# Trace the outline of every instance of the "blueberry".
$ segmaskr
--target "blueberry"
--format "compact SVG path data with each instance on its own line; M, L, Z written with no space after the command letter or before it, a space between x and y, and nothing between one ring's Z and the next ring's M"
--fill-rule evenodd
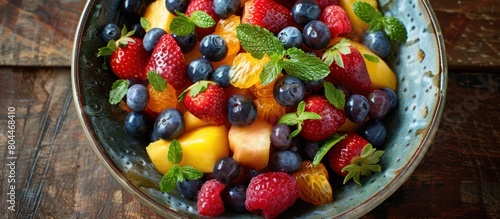
M371 143L373 147L378 147L382 146L385 141L387 137L387 132L386 128L384 124L378 120L371 120L367 122L358 130L359 135L366 139L367 141Z
M138 112L132 111L126 115L124 123L124 127L127 133L132 136L137 137L143 136L148 133L149 129L149 120L145 115L140 112Z
M228 119L232 126L233 125L239 127L247 126L253 123L256 119L257 115L257 111L256 107L254 103L251 99L244 96L240 94L235 94L229 98L228 105Z
M380 30L373 32L369 32L371 31L367 30L364 35L363 40L363 44L380 57L383 58L390 54L391 48L390 42L384 31Z
M349 120L355 123L360 123L364 121L367 117L369 115L370 109L370 104L367 98L362 95L358 94L353 94L348 98L346 99L345 110L346 115Z
M304 152L307 157L306 158L306 159L313 160L319 150L320 146L320 143L318 142L313 141L309 141L305 144L304 148Z
M302 160L298 153L293 151L287 150L283 150L285 151L277 151L273 153L269 160L269 168L273 171L280 171L285 172L291 174L298 171L299 170L301 166Z
M311 93L317 93L321 91L323 87L323 85L324 79L317 79L319 80L311 81L303 81L305 88L306 92Z
M213 177L220 182L225 183L223 184L228 184L234 180L239 175L241 171L241 167L240 165L234 158L230 157L224 157L222 158L216 162L213 168Z
M311 0L298 0L294 5L292 8L291 13L293 18L295 22L301 26L305 25L311 21L316 20L318 20L320 16L321 10L319 6L315 1Z
M189 63L187 70L187 75L188 77L193 83L202 80L209 80L212 76L214 71L211 62L206 58L197 58Z
M223 38L215 34L211 34L202 38L200 42L200 53L205 57L212 61L220 61L226 57L228 50L227 44Z
M369 114L372 119L376 119L379 120L384 118L389 111L390 107L390 101L388 95L384 92L380 90L374 90L368 94L367 97L368 100L370 105L370 110Z
M152 52L157 44L159 40L162 36L166 34L166 31L161 28L152 28L146 33L143 39L143 45L145 50L149 52Z
M186 179L182 181L177 181L177 189L183 197L184 197L191 200L196 200L198 195L198 193L201 188L203 184L202 180L199 179L195 180L188 180Z
M149 93L145 85L139 84L135 84L130 87L129 88L127 92L126 99L127 106L132 110L138 112L143 111L146 107L149 100Z
M273 127L271 131L271 142L274 147L279 150L285 150L291 145L292 141L291 137L290 139L289 137L291 133L291 130L289 126L285 124L278 124L274 126Z
M273 92L275 100L280 104L284 106L293 106L297 104L302 101L305 95L305 88L303 82L299 79L293 76L285 75L277 80L274 85Z
M213 8L214 12L222 18L226 18L233 14L240 8L241 0L214 0L213 3Z
M241 213L247 212L247 210L245 206L246 194L247 187L243 185L239 184L231 184L227 186L226 186L222 192L221 193L221 197L224 203L225 207L233 211Z
M326 24L318 20L314 20L306 24L302 32L304 44L310 48L314 50L319 50L327 47L331 37L330 32Z
M196 47L197 41L197 36L195 32L193 33L191 33L185 36L179 36L175 34L172 34L172 36L177 43L181 49L181 50L183 53L187 53L194 49Z
M285 49L292 48L292 47L301 48L303 42L302 35L301 31L295 27L291 26L288 26L283 29L279 32L277 36L285 48Z
M131 25L130 30L131 32L133 29L134 33L133 36L143 39L146 33L145 29L144 29L140 23L135 23Z
M159 137L166 140L172 140L178 137L184 133L185 123L181 112L175 108L167 108L160 113L156 119L154 126L154 131L157 135Z
M183 13L185 13L190 1L188 0L165 0L165 5L168 11L172 14L176 15L176 11Z
M229 72L231 67L228 65L221 65L214 71L213 76L213 80L222 87L225 88L231 86L231 84L229 78Z
M147 6L147 2L144 0L124 0L123 4L123 8L126 13L139 17L143 15Z
M389 98L390 107L389 111L391 111L395 109L397 107L398 99L397 95L394 90L393 90L389 88L386 87L381 89L381 90L386 93L386 94Z
M101 36L102 38L106 43L110 41L111 40L118 40L120 37L121 31L119 27L116 24L112 23L108 23L103 29Z

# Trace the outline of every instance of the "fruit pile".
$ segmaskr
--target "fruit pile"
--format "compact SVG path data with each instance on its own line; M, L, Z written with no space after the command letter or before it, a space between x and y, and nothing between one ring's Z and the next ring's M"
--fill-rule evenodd
M196 200L199 214L205 216L219 216L226 210L259 214L267 218L274 218L298 201L321 205L334 202L332 183L341 176L344 184L351 179L361 186L362 178L382 169L379 159L384 153L374 147L382 147L388 135L382 121L397 105L397 77L383 59L391 53L391 42L406 41L406 31L403 25L393 17L384 16L379 12L376 0L225 0L158 0L151 2L140 0L124 0L124 13L137 23L120 29L117 24L111 23L103 27L102 38L108 45L98 50L98 56L104 56L105 64L118 78L109 94L109 103L119 105L128 113L124 121L124 128L130 135L149 138L151 143L145 148L157 170L164 175L158 187L166 192L176 189L187 199Z

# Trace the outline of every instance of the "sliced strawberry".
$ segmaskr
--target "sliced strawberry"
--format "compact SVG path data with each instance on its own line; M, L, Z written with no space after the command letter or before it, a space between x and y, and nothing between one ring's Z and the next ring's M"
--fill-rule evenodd
M149 59L149 54L144 48L142 39L132 36L134 32L133 31L127 32L127 28L123 28L121 36L117 41L111 40L109 41L106 47L100 48L97 56L110 56L109 63L112 71L118 78L123 79L132 79L145 80L147 76L144 71Z
M304 120L302 124L302 129L300 135L304 138L308 140L315 141L321 141L329 137L335 133L340 126L344 124L346 120L346 116L344 112L333 105L323 96L309 96L305 101L305 112L310 112L318 114L322 119L312 119Z
M185 62L183 53L173 37L169 34L165 34L159 39L158 43L154 49L148 63L146 68L142 68L144 69L146 74L150 71L154 71L159 74L168 81L169 84L173 86L176 90L183 89L187 83L188 79L186 72L187 70L187 66Z
M188 6L188 7L185 14L188 16L191 16L191 13L195 11L203 11L205 12L213 18L216 23L220 20L220 17L214 12L213 5L214 0L192 0ZM204 28L196 27L195 30L197 35L197 39L200 40L205 36L210 34L214 32L215 30L215 26L214 26L210 28Z
M351 32L352 27L349 19L345 10L341 7L337 5L330 5L325 8L321 13L320 17L320 21L324 22L327 26L330 31L331 37L333 38L339 36L343 36Z
M284 28L293 24L293 19L290 10L284 6L277 3L272 0L251 0L245 3L244 10L242 17L242 23L248 23L253 25L257 25L264 28L268 29L272 33L276 34Z
M189 112L198 118L212 125L222 125L226 123L227 119L227 100L223 88L217 84L213 82L207 81L198 81L187 89L179 98L183 101L186 108Z
M381 172L381 167L378 163L381 157L384 152L376 149L364 138L354 133L347 133L347 136L336 144L328 151L327 156L330 166L337 174L344 177L344 184L352 178L357 184L360 184L360 176L369 176L373 172Z
M369 93L371 87L371 83L366 64L361 53L356 48L350 44L348 39L343 38L338 43L331 47L324 53L322 58L326 63L330 65L330 74L324 79L335 84L345 84L354 93L358 93L365 94Z

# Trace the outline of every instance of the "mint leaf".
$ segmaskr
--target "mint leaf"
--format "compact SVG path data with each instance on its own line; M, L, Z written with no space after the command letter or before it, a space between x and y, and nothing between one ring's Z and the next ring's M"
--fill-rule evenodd
M345 103L345 94L340 90L335 87L332 83L326 81L323 83L325 90L325 95L328 100L330 104L334 105L336 108L340 109L344 109Z
M184 179L193 180L200 179L202 176L203 178L203 173L197 169L191 166L187 165L179 167Z
M179 36L185 36L195 31L195 24L185 15L183 13L177 12L178 17L173 18L170 24L169 29L171 32Z
M280 60L271 60L266 63L265 64L260 74L260 83L264 86L269 84L274 81L281 72L281 71L283 68Z
M177 177L180 171L178 166L176 165L174 165L162 178L160 182L160 191L164 192L168 192L176 188L176 184L178 180L178 177Z
M394 17L387 17L386 16L384 24L385 23L384 29L388 37L393 40L400 42L405 42L407 39L407 32L405 26L398 20Z
M190 18L189 18L192 23L198 27L203 28L208 28L213 27L216 23L214 19L204 11L195 11L191 13Z
M168 161L174 164L178 164L181 162L183 154L182 153L182 149L179 142L178 141L174 139L170 144L169 146L168 153Z
M240 24L236 29L236 35L240 42L241 46L255 58L260 59L265 55L278 54L282 54L285 50L281 42L270 32L266 29L255 25L245 24Z
M286 55L287 59L283 59L282 62L283 68L286 70L287 74L294 76L302 80L307 81L315 81L323 78L327 76L330 72L329 68L322 60L315 56L310 54L306 54L305 52L300 49L292 47L286 51Z
M316 154L313 159L313 166L317 166L321 161L323 158L332 147L347 136L347 134L340 136L336 133L333 135L325 141Z
M149 71L147 74L147 78L151 86L157 91L162 92L166 90L168 85L167 81L160 75L154 71Z
M118 104L125 96L128 90L130 83L128 80L124 79L119 79L112 84L112 88L109 95L109 103L113 105L116 104Z
M290 126L297 125L297 129L292 132L289 136L288 138L290 139L298 135L302 129L302 125L303 121L310 119L319 119L323 118L320 115L313 112L305 112L305 103L306 102L302 101L298 104L296 112L288 113L284 115L279 119L278 123L281 124L285 124Z
M144 17L141 17L140 19L140 23L141 27L142 27L146 30L150 28L151 26L151 22Z
M380 61L378 57L370 54L363 54L363 57L369 61L375 63L379 63L379 61Z
M297 116L295 113L289 113L284 115L279 119L278 123L283 124L285 124L291 126L296 125L298 123Z
M357 1L353 3L353 11L356 16L357 16L363 21L369 24L376 15L378 13L374 7L370 4L365 2Z

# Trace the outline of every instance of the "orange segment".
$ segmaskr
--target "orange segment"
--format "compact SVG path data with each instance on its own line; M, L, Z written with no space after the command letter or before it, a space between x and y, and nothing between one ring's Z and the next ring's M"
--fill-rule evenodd
M176 90L170 85L168 85L166 90L162 92L156 91L149 83L147 87L149 94L150 98L148 102L148 104L146 108L146 111L152 111L156 113L159 113L168 108L173 108L177 107L177 99Z
M236 28L240 23L240 17L235 15L231 15L231 16L225 19L221 19L217 24L214 33L222 37L226 42L228 47L228 51L227 55L234 55L238 53L240 49L240 43L238 39L236 37Z
M314 205L321 205L331 203L333 200L333 193L332 188L328 180L328 173L324 165L320 163L315 167L313 166L311 161L304 161L299 171L293 174L293 176L297 181L299 185L299 197L303 200Z
M156 27L161 28L167 32L167 33L171 33L169 29L170 24L175 15L170 13L167 9L165 5L165 1L161 0L156 0L147 6L143 16L145 18L150 22L150 26L146 31L150 30L152 28Z
M265 64L271 59L266 55L260 60L253 57L248 53L240 53L233 59L233 64L229 73L230 83L234 86L240 88L249 88L259 82L260 78L260 73Z
M279 74L277 78L272 82L264 86L260 83L260 81L255 84L255 85L251 87L252 93L257 97L273 97L274 84L276 83L277 79L281 78L283 75L284 74Z
M254 100L257 110L258 113L257 116L258 119L262 119L268 121L272 126L276 125L279 120L286 112L286 107L281 105L277 102L275 100L273 96L269 96L271 97L260 97Z

